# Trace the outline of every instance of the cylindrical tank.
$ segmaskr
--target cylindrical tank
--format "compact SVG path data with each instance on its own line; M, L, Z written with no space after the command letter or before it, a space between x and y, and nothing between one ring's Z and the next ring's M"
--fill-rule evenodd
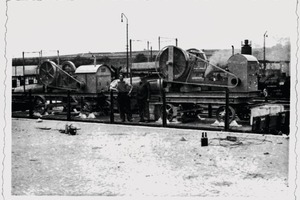
M166 87L166 83L161 79L151 79L153 80L148 80L149 86L149 90L153 93L160 93L163 87L164 88Z
M199 65L204 65L205 68L206 66L204 60L206 60L206 57L204 53L196 49L189 49L190 52L184 50L175 46L166 46L157 56L157 58L156 67L159 73L162 74L163 78L168 80L169 81L186 81L189 79L190 71L192 70L196 70L199 68L203 68Z

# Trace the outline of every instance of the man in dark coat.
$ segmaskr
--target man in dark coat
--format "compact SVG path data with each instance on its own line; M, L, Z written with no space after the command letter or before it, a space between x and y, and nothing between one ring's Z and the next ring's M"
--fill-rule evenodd
M147 81L145 80L147 79L142 79L139 84L138 88L137 89L137 101L139 109L140 120L138 121L143 122L145 122L145 117L147 118L147 122L149 120L148 103L148 94L149 86Z

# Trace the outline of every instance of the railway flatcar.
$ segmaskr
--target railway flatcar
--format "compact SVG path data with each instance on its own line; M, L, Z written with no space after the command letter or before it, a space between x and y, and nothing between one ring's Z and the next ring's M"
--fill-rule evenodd
M66 61L59 66L54 62L50 60L46 60L37 67L37 75L38 83L36 84L26 85L26 87L17 87L14 89L13 108L15 103L23 100L21 99L26 99L29 89L33 95L34 111L43 114L49 109L59 106L66 107L68 101L66 98L67 91L72 94L72 105L74 108L79 106L90 112L91 110L102 111L107 114L109 110L109 102L103 93L107 92L109 90L109 86L111 82L111 74L112 72L110 67L106 65L84 65L76 67L72 62ZM57 102L57 97L61 97ZM20 96L17 95L19 92Z
M228 90L230 94L230 119L233 120L236 114L243 119L248 118L250 110L247 108L251 103L251 99L259 95L257 75L259 68L259 61L252 55L237 54L233 55L229 58L225 69L209 63L204 53L194 50L189 52L175 46L167 46L158 54L156 62L156 68L159 75L158 79L149 80L150 90L150 101L152 104L151 112L152 111L157 113L152 113L152 118L157 119L160 115L161 110L159 102L162 88L165 92L167 105L167 113L169 120L172 120L175 116L183 121L190 116L199 116L205 107L217 107L216 115L219 120L224 120L225 102L225 95L224 91ZM213 80L210 76L214 76Z

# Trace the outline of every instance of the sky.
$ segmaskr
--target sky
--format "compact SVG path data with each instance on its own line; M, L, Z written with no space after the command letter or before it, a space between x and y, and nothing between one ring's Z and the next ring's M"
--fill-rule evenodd
M270 47L282 41L283 38L289 38L295 35L296 17L295 13L296 5L296 0L173 0L65 0L9 0L8 4L7 41L8 46L7 51L13 57L21 57L24 51L26 56L38 56L37 52L42 50L44 55L55 55L57 50L63 55L67 54L91 52L103 52L126 51L127 38L126 23L128 23L128 39L132 39L132 51L148 49L147 41L154 51L159 49L158 37L160 37L160 47L174 45L177 38L179 48L186 49L190 48L207 49L231 49L232 44L238 50L241 46L241 41L247 39L251 41L253 47L260 49L263 45L265 31L269 35L265 39L265 47ZM121 21L121 12L125 15L123 23Z

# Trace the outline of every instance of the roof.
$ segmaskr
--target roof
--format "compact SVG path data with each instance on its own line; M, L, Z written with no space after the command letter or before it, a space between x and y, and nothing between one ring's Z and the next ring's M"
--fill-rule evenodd
M251 55L243 54L238 54L240 53L233 55L228 59L228 63L229 62L240 60L241 62L241 58L244 62L255 62L259 63L258 62L257 58Z
M108 67L105 65L100 64L102 65L95 65L97 66L93 65L82 65L77 68L75 72L75 74L86 73L96 73L101 66L105 66Z
M244 56L247 60L248 61L253 61L258 62L257 58L251 55L243 54L240 55Z

